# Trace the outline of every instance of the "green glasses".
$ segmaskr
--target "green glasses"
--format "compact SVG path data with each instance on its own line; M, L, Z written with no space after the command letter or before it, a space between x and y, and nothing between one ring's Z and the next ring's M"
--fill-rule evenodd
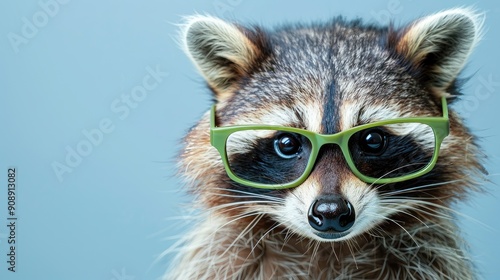
M339 146L346 161L352 172L360 179L368 183L382 184L400 182L421 176L429 172L436 164L441 143L449 133L449 122L446 98L442 97L442 117L429 117L399 118L360 125L332 135L324 135L297 128L268 125L242 125L223 127L217 127L215 123L215 105L211 108L210 130L211 144L219 151L228 176L236 182L251 187L267 189L282 189L296 187L306 180L313 168L320 150L325 144L335 144Z

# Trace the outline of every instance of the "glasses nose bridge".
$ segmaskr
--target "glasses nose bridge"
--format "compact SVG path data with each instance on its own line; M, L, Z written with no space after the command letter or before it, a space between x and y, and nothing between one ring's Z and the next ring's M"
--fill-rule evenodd
M319 134L317 140L318 138L318 149L320 149L323 145L330 144L335 144L340 147L342 147L343 137L344 137L343 133L338 133L334 134Z

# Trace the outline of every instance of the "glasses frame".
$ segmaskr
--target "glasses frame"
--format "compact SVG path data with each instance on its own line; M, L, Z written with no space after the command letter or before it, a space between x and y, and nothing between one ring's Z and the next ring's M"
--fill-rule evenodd
M339 146L347 163L351 170L358 178L367 183L381 184L394 183L412 179L423 175L432 170L438 159L441 144L444 138L449 135L449 122L447 102L445 97L442 97L442 117L422 117L400 118L375 122L361 125L333 134L321 134L302 129L290 127L285 127L273 125L240 125L221 127L216 127L216 105L214 104L211 109L210 120L210 137L211 145L215 147L220 154L228 176L234 181L247 186L264 189L284 189L296 187L305 181L310 174L314 166L319 152L322 146L326 144L335 144ZM414 173L392 178L377 178L364 175L357 169L351 157L348 145L349 140L352 135L362 130L374 127L399 123L419 123L427 125L431 127L433 131L435 139L435 143L434 152L431 160L425 167ZM302 175L294 181L284 184L265 184L253 182L239 177L231 170L228 159L226 149L227 138L234 132L245 130L275 130L300 134L308 138L311 144L311 153L306 167Z

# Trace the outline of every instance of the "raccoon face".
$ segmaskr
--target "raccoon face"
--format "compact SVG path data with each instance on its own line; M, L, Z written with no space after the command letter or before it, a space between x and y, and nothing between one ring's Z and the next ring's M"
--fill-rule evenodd
M371 123L400 118L423 117L439 117L443 116L442 97L452 100L459 92L455 81L480 35L481 18L468 9L453 9L420 19L399 30L363 25L359 22L347 22L337 19L323 25L291 26L272 31L265 31L257 27L243 27L211 17L199 16L188 18L182 32L185 50L205 78L216 100L213 122L216 127L229 127L241 125L267 125L294 128L290 130L271 129L243 130L227 136L224 156L234 174L250 182L269 184L285 184L298 179L310 165L307 178L296 187L284 189L263 189L236 182L228 177L221 155L210 143L210 117L208 112L185 138L185 147L181 155L181 172L205 205L230 218L232 223L247 221L255 229L284 229L304 237L322 241L345 240L363 234L388 233L392 229L434 218L437 212L475 186L473 175L482 169L476 158L477 149L472 138L457 116L450 111L450 134L443 141L437 163L431 171L419 177L399 182L380 184L376 181L368 183L353 172L353 168L370 177L382 178L427 164L436 146L433 129L421 124L382 126L356 131L347 140L344 150L335 143L326 144L317 149L314 162L308 163L314 147L311 139L299 131L308 131L323 135L335 135Z

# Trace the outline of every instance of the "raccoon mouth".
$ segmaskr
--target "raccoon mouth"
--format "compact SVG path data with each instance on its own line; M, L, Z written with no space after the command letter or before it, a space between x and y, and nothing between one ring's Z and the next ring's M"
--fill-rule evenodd
M317 236L323 239L332 240L336 240L344 237L348 235L349 235L350 232L333 232L335 231L329 232L314 232L316 231L312 232Z

